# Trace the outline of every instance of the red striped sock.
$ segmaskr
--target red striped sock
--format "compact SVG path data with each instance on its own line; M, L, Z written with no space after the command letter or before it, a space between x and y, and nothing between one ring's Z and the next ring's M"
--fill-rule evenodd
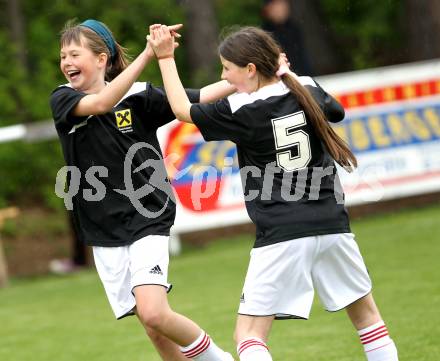
M211 341L210 337L205 332L201 332L203 333L190 345L186 347L182 347L181 350L185 357L190 358L194 358L198 356L204 352L209 348Z
M216 345L214 341L203 331L202 331L201 335L191 344L185 347L181 347L180 349L184 356L190 359L193 359L197 361L233 361L233 357L228 353L224 351Z
M238 344L237 349L238 356L239 356L241 361L251 360L258 361L272 361L272 358L269 352L267 345L260 339L255 337L251 337L243 340Z
M368 327L358 331L359 336L365 352L369 361L398 361L397 352L396 348L393 341L389 336L387 328L383 321L380 321Z

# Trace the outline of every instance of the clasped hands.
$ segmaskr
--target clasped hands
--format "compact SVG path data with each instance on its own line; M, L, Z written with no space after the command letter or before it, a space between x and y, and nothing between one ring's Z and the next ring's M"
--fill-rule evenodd
M160 24L154 24L149 27L150 32L147 36L148 45L150 46L155 55L158 60L169 58L174 58L174 49L178 47L179 43L175 40L182 36L176 31L183 27L183 24L177 24L169 26ZM280 77L285 73L289 72L296 77L296 75L290 68L290 64L285 53L281 53L278 60L279 68L276 75Z
M174 58L174 49L178 47L179 43L175 40L182 36L176 31L182 28L183 24L178 24L169 26L158 24L154 24L149 27L150 32L147 36L148 46L150 46L155 55L158 60L163 59L170 58Z

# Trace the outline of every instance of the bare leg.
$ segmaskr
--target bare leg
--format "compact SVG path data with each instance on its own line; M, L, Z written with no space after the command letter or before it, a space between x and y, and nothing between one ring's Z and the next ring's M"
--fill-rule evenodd
M239 315L237 321L234 337L237 344L237 352L241 361L273 361L266 344L274 318L274 316L268 316L260 317Z
M189 361L180 351L179 346L175 343L169 339L158 332L154 330L143 325L149 338L153 344L156 350L161 357L163 361ZM133 311L134 311L136 315L142 324L142 320L141 320L138 315L136 307Z
M242 340L246 338L253 337L257 337L267 343L269 333L275 316L256 317L254 316L238 315L235 331L234 338L237 344Z
M387 328L385 324L382 320L377 307L374 301L373 297L371 293L366 296L358 300L346 308L347 313L353 324L357 330L368 361L398 361L398 353L395 345L393 341L389 336Z
M348 315L356 330L361 330L380 321L381 317L378 309L374 301L372 294L371 293L358 300L346 307L346 311Z
M185 346L191 344L194 340L198 338L202 331L199 326L189 319L179 314L172 311L168 303L166 291L165 287L154 285L147 285L134 288L134 292L136 300L137 315L146 329L158 332L180 346Z
M163 360L168 361L182 361L186 360L185 356L198 361L231 361L232 356L218 347L210 337L195 323L189 319L173 311L169 306L165 287L154 285L144 285L134 288L134 292L136 301L136 312L140 320Z
M152 329L147 328L146 331L155 348L161 357L163 361L190 361L181 352L178 345L166 337L157 332Z

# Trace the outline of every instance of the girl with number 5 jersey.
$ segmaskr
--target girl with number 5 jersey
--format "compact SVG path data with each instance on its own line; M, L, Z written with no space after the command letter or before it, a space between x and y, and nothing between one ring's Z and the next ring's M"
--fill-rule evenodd
M182 87L174 60L173 36L165 25L150 30L149 38L159 63L167 95L174 113L179 120L194 123L206 140L230 140L236 144L247 210L256 227L256 240L253 248L240 302L235 333L238 355L242 361L268 361L272 358L266 343L274 319L308 319L315 290L327 311L346 310L359 335L369 361L398 361L396 348L374 302L371 292L371 280L351 230L334 162L349 170L356 165L356 158L327 122L340 122L344 116L344 109L310 77L297 77L285 64L279 67L280 48L270 35L260 29L252 27L243 28L227 36L219 46L220 59L223 66L222 77L237 88L237 93L211 104L191 104Z

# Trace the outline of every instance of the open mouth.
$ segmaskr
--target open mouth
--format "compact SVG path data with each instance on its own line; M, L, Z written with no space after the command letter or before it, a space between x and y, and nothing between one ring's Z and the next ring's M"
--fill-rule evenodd
M67 71L67 74L70 80L74 80L79 76L81 72L78 70L69 70L71 71Z

